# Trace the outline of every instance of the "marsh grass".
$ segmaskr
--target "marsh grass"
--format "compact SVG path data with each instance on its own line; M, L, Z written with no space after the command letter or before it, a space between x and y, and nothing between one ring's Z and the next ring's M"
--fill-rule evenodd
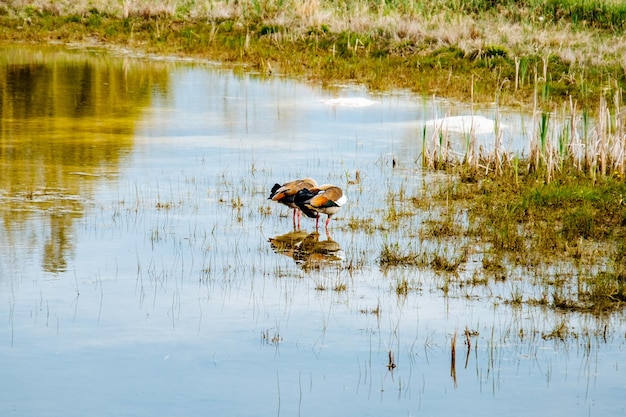
M420 277L413 274L414 271L399 271L395 276L395 280L391 283L392 290L399 299L402 300L406 299L410 293L417 293L421 292L423 287L423 283Z
M396 266L425 266L424 257L410 249L404 250L401 249L399 243L391 243L389 244L384 244L377 260L382 269L389 267Z
M488 1L388 2L373 3L367 0L335 2L288 0L246 0L176 1L172 0L107 2L103 0L67 2L40 0L33 2L17 0L0 7L0 38L7 40L85 42L121 45L163 54L182 54L229 62L245 63L265 75L280 73L306 76L324 83L355 81L374 89L407 88L419 93L489 102L496 96L500 103L532 103L535 87L533 79L540 78L545 98L557 103L570 96L582 104L592 103L608 90L613 91L618 83L624 83L623 63L626 50L623 34L624 5L610 0L554 2L541 0L493 2Z
M546 304L546 294L551 294L550 305L558 309L596 311L618 308L624 304L624 273L623 262L626 209L622 201L626 187L621 179L613 176L588 178L585 173L569 169L566 175L560 174L547 184L542 173L529 171L512 183L494 174L481 177L479 181L459 182L451 187L431 188L430 200L445 202L448 211L468 214L467 221L453 223L454 236L469 238L478 244L481 269L471 269L471 276L465 280L471 285L485 285L490 279L505 279L514 268L521 268L532 276L545 277L540 279L540 287L545 286L537 296L520 298L515 290L511 292L510 302L515 305L523 302ZM381 264L385 266L420 265L443 271L456 271L467 263L469 251L461 242L456 242L457 251L435 250L436 244L431 243L430 255L400 250L398 246L386 245L381 252ZM432 224L439 224L427 219L424 229L426 236L433 239ZM425 238L420 247L427 247Z
M439 217L426 219L423 223L423 227L420 231L420 235L422 239L442 239L454 237L458 237L462 233L463 229L459 225L457 221L450 215L450 211L448 211Z
M546 332L542 332L541 337L545 340L552 340L554 339L562 341L566 340L570 333L570 329L569 325L566 320L562 320L557 322L551 330Z
M552 307L556 309L599 312L624 306L624 238L626 234L626 186L624 182L624 156L626 152L626 129L621 103L621 92L599 100L596 110L579 111L574 99L552 111L540 110L550 92L547 87L541 96L537 95L533 126L528 136L529 155L508 155L501 145L501 137L496 125L493 148L466 149L477 144L471 133L463 138L465 152L452 152L448 135L437 128L430 137L423 130L421 139L425 147L420 163L428 170L436 170L446 174L427 186L394 194L387 199L386 218L390 230L400 230L419 217L419 234L410 236L410 244L389 241L382 246L378 260L381 269L414 267L459 274L461 285L479 286L507 280L513 271L538 280L533 294L522 293L515 288L502 298L511 305L532 304ZM448 280L439 287L448 295L457 290L456 284ZM482 267L472 266L471 258L477 260ZM451 243L456 250L445 249Z
M591 306L596 306L605 309L609 309L616 305L623 305L626 301L626 277L622 271L618 272L612 271L600 271L597 275L586 277L583 281L583 288L580 295L580 301L583 308Z
M410 247L402 249L398 243L384 244L378 259L378 263L383 270L388 268L397 267L413 267L428 268L438 272L456 272L467 260L467 250L464 248L459 251L455 249L450 250L433 245L430 249L420 252L416 252Z
M409 292L409 288L410 289L408 280L405 278L403 278L398 280L395 287L395 291L398 296L407 296Z

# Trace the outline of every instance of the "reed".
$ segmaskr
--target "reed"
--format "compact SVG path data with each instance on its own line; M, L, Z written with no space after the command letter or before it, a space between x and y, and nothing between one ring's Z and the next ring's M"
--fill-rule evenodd
M464 153L458 156L450 150L450 139L445 131L436 125L430 141L422 141L425 145L422 156L423 166L429 169L450 170L472 176L493 173L499 177L515 178L517 182L522 174L519 167L526 166L529 172L542 174L545 183L549 183L562 174L576 172L584 175L591 179L615 176L623 179L626 168L626 117L621 107L622 90L617 88L611 101L602 96L593 112L586 108L580 111L572 98L558 110L554 109L550 110L542 109L536 96L532 127L528 145L529 154L526 158L511 153L503 148L499 111L496 116L493 142L489 151L476 149L476 143L471 132L464 136Z

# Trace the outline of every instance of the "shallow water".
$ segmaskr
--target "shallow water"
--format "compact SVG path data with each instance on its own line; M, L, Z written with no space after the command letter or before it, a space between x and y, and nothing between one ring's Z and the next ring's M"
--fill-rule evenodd
M418 196L435 178L420 168L423 127L442 118L472 115L471 107L399 93L376 95L355 86L337 86L331 90L293 80L222 69L215 64L167 59L150 59L93 51L8 46L0 48L1 117L0 164L0 294L0 364L5 376L0 384L0 414L21 416L192 415L443 415L622 415L626 406L621 397L626 385L623 371L626 327L622 313L602 317L554 311L545 307L505 302L513 293L531 297L538 290L521 274L487 285L465 286L460 278L416 268L381 270L377 260L385 243L417 244L417 231L431 214L417 211L398 229L385 224L385 216L397 193ZM350 200L325 231L314 235L314 221L302 219L302 232L294 236L291 213L266 199L273 183L306 176L341 185ZM526 116L502 111L506 147L523 151ZM411 285L407 295L398 295L395 288L404 279ZM461 274L471 275L479 262L471 258ZM472 111L493 120L495 109L485 108ZM308 250L295 250L291 244L305 240ZM454 252L457 241L441 250ZM488 144L493 135L479 135Z

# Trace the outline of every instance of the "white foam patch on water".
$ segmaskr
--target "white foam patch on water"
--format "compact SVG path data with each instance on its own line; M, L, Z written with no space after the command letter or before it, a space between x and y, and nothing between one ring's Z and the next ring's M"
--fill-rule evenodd
M465 116L456 116L440 118L426 121L425 125L432 128L439 129L443 131L465 134L471 133L480 134L494 133L496 126L496 121L482 116L463 115ZM501 129L507 126L501 123L500 126Z
M365 107L373 105L378 102L360 97L341 97L340 98L326 99L321 101L328 105L346 107Z

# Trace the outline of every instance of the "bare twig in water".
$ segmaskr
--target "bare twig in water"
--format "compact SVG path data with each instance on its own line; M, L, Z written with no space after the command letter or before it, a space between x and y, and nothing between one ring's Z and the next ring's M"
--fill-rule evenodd
M451 376L453 379L455 389L457 386L456 365L456 343L457 333L455 329L455 332L452 338L451 343Z
M396 365L394 359L394 355L392 351L390 350L388 353L389 362L388 363L387 368L390 370L392 370L396 368Z
M465 365L466 370L467 368L471 350L471 333L467 327L466 328L464 332L465 336L465 343L467 347Z

